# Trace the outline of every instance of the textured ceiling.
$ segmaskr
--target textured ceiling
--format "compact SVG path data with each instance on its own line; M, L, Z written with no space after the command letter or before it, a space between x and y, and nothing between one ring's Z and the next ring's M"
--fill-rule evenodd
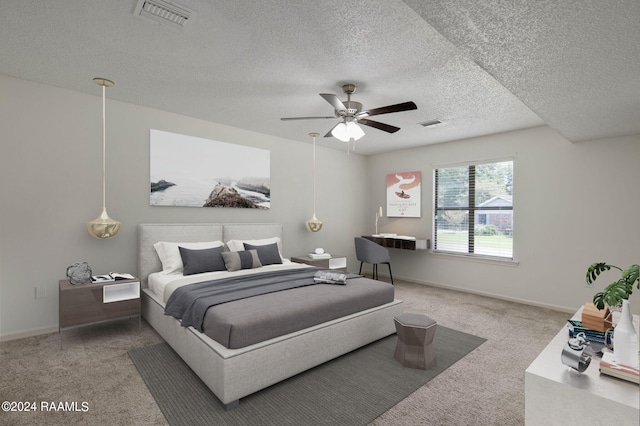
M603 1L598 0L510 1L325 0L321 1L179 0L181 4L196 12L182 33L133 16L137 0L0 0L0 74L101 96L101 90L91 80L98 75L116 82L106 97L290 139L309 142L308 132L326 133L338 120L281 121L279 117L332 115L333 109L318 93L334 93L346 100L339 87L347 82L359 85L352 99L363 103L367 109L408 101L416 102L418 110L377 116L376 120L402 128L394 135L364 126L366 134L357 144L357 153L370 154L548 124L572 141L640 133L640 1ZM345 144L332 138L321 138L321 145L344 150ZM417 123L439 118L443 124L425 129Z

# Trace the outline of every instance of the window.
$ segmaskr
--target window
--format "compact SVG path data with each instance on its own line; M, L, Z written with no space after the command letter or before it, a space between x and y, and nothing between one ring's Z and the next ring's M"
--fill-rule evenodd
M513 160L489 163L479 163L454 167L436 168L434 178L435 188L434 195L434 250L438 252L461 253L483 257L513 258Z

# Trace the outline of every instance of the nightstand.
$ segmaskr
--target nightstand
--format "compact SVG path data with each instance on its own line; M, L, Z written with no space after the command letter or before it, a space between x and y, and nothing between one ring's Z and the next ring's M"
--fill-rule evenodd
M141 304L140 293L140 283L139 279L129 280L117 280L108 282L73 285L66 279L59 281L59 331L61 335L62 329L104 321L134 316L138 316L139 326L140 327Z
M306 255L296 256L290 258L292 262L308 264L317 267L323 268L334 269L339 270L343 272L347 272L347 258L344 256L333 256L328 259L312 259Z

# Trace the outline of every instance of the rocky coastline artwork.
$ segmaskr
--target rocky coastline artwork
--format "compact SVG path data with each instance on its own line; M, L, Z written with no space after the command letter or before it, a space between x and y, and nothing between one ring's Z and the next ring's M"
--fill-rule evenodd
M248 198L244 198L235 188L219 184L213 189L203 207L220 207L243 208L262 208L255 202Z
M151 192L159 191L169 188L167 187L175 186L175 183L164 181L166 180L161 180L157 182L151 182Z
M151 148L150 197L150 205L155 206L209 207L270 209L270 152L266 150L155 130L151 130L150 139Z

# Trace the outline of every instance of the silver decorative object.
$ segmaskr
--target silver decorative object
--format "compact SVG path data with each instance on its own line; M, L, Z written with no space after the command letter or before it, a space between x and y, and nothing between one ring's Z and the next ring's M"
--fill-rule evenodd
M66 275L70 283L74 285L82 284L91 280L92 271L87 262L76 262L67 268Z
M587 369L591 361L592 355L592 351L586 338L584 333L579 333L574 338L570 338L564 347L561 356L562 363L581 373Z

